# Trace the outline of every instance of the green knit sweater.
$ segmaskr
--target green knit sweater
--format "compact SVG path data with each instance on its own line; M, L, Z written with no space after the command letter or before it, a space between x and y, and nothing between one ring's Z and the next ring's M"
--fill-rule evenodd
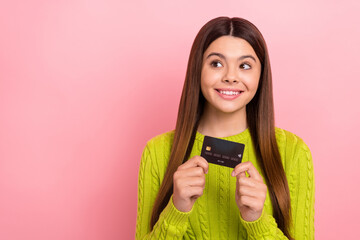
M202 196L198 198L190 212L179 212L172 203L172 196L151 232L149 226L153 205L166 170L174 135L174 130L155 137L148 141L143 153L140 165L138 187L138 206L136 230L136 239L250 239L287 239L278 227L273 215L271 200L268 191L261 217L253 222L248 222L242 219L235 200L236 178L231 176L232 168L210 164L206 180L204 192ZM290 230L291 235L297 240L308 239L314 239L314 174L311 153L305 143L297 136L287 131L276 128L276 138L289 186L293 224ZM256 168L261 173L255 154L254 147L252 143L249 128L241 133L233 136L221 138L228 140L245 144L243 162L251 161ZM190 158L196 155L200 155L204 136L197 132Z

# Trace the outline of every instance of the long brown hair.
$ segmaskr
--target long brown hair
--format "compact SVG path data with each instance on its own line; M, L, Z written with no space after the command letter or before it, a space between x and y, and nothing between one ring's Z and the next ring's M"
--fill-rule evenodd
M187 160L191 152L200 118L204 107L205 99L201 92L200 86L203 54L211 43L219 37L228 35L238 37L244 39L251 45L255 52L261 63L261 74L258 89L254 97L246 106L247 118L247 122L256 152L258 162L268 187L273 208L273 214L278 226L289 239L292 239L290 235L291 213L289 188L279 152L275 136L273 96L272 91L272 78L268 53L265 41L259 30L250 22L241 18L218 17L205 24L200 30L196 37L192 46L189 58L186 75L180 102L172 147L168 166L153 208L150 224L150 228L152 229L169 200L173 192L173 175L179 166Z

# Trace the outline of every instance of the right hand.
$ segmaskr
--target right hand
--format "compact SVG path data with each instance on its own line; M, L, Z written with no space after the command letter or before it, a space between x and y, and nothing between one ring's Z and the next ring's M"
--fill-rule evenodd
M191 209L197 198L201 196L205 187L205 175L208 171L208 163L203 157L199 156L194 156L184 163L178 167L176 171L173 176L173 204L179 211L184 212L189 212Z

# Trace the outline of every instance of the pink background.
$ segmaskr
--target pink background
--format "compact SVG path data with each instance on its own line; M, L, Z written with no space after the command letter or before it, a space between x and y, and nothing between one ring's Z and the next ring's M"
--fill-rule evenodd
M3 1L0 6L0 240L32 239L41 240L60 240L134 239L137 202L137 176L141 154L147 140L156 135L174 128L178 105L191 44L200 27L212 18L222 15L243 17L253 22L264 35L269 48L273 74L277 126L295 133L304 139L312 151L316 181L316 201L315 234L317 239L357 239L360 223L359 162L360 78L359 58L360 54L360 5L359 1L280 1L153 1L77 0L51 1L37 0L29 1Z

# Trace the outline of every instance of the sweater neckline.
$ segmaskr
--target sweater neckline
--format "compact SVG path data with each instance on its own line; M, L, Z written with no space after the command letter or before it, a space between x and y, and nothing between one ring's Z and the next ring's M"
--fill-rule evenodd
M250 132L249 128L246 128L244 131L234 135L224 137L220 137L218 138L226 140L230 141L233 141L238 142L236 141L241 141L250 137ZM197 131L196 134L195 139L196 139L202 142L205 139L203 138L207 135L204 135L201 133Z

